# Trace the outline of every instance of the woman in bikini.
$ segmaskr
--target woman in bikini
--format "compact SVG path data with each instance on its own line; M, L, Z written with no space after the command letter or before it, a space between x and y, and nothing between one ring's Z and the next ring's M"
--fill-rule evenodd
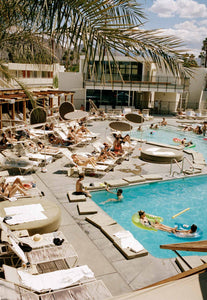
M156 220L154 221L156 222L153 222L149 221L147 217L146 216L144 211L141 210L139 211L138 212L140 219L141 224L142 224L147 227L152 227L159 230L164 231L171 233L173 233L177 232L176 229L160 223Z
M28 195L24 190L25 188L24 186L19 178L16 178L14 182L12 184L8 183L6 183L6 179L4 178L3 178L0 184L0 193L1 195L9 198L13 197L16 193L17 192L19 192L25 196L29 196Z

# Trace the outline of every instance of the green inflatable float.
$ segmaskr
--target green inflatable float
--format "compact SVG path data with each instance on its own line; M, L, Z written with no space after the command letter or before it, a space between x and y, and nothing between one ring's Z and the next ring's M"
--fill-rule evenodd
M157 229L143 225L140 221L140 217L138 213L136 213L132 216L132 220L133 224L142 229L148 230L152 230L157 231ZM161 217L148 214L145 214L149 221L151 222L155 222L156 219L159 223L163 222L163 218Z

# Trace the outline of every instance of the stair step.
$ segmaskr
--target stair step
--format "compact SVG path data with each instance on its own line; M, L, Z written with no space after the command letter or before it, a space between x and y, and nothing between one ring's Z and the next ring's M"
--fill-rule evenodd
M183 173L189 175L193 174L197 174L201 173L201 170L199 169L195 169L197 170L184 170Z
M199 256L186 256L188 257L184 257L185 261L193 268L197 267L203 264L203 262ZM182 272L189 270L190 270L190 269L186 263L179 257L178 256L175 260L176 263Z

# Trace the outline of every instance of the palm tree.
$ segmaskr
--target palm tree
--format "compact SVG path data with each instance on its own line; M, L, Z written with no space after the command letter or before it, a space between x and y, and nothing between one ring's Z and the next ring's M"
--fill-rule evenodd
M160 31L142 29L144 17L140 4L135 0L29 0L0 0L0 9L2 17L0 23L0 49L3 49L13 41L18 41L23 39L29 43L34 43L42 49L47 49L43 42L46 39L50 40L52 45L60 45L66 49L75 53L79 53L82 47L85 49L85 63L92 65L91 72L95 74L95 57L99 59L100 66L103 66L104 57L111 58L115 61L114 51L126 55L135 59L140 56L147 60L151 60L156 63L159 67L163 67L171 71L176 74L183 70L179 60L183 54L178 50L182 43L177 38L170 36L163 36ZM4 71L1 67L3 63L0 63L0 70ZM55 55L53 47L52 49L53 55Z

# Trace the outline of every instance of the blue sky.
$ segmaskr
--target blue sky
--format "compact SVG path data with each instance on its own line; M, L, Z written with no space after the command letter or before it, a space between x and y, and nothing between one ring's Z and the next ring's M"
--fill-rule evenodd
M207 37L207 0L137 0L138 3L142 4L143 10L145 14L148 19L144 25L144 29L163 29L167 35L173 35L183 40L185 46L184 48L188 50L189 53L192 53L196 56L198 56L201 50L202 45L202 41Z

